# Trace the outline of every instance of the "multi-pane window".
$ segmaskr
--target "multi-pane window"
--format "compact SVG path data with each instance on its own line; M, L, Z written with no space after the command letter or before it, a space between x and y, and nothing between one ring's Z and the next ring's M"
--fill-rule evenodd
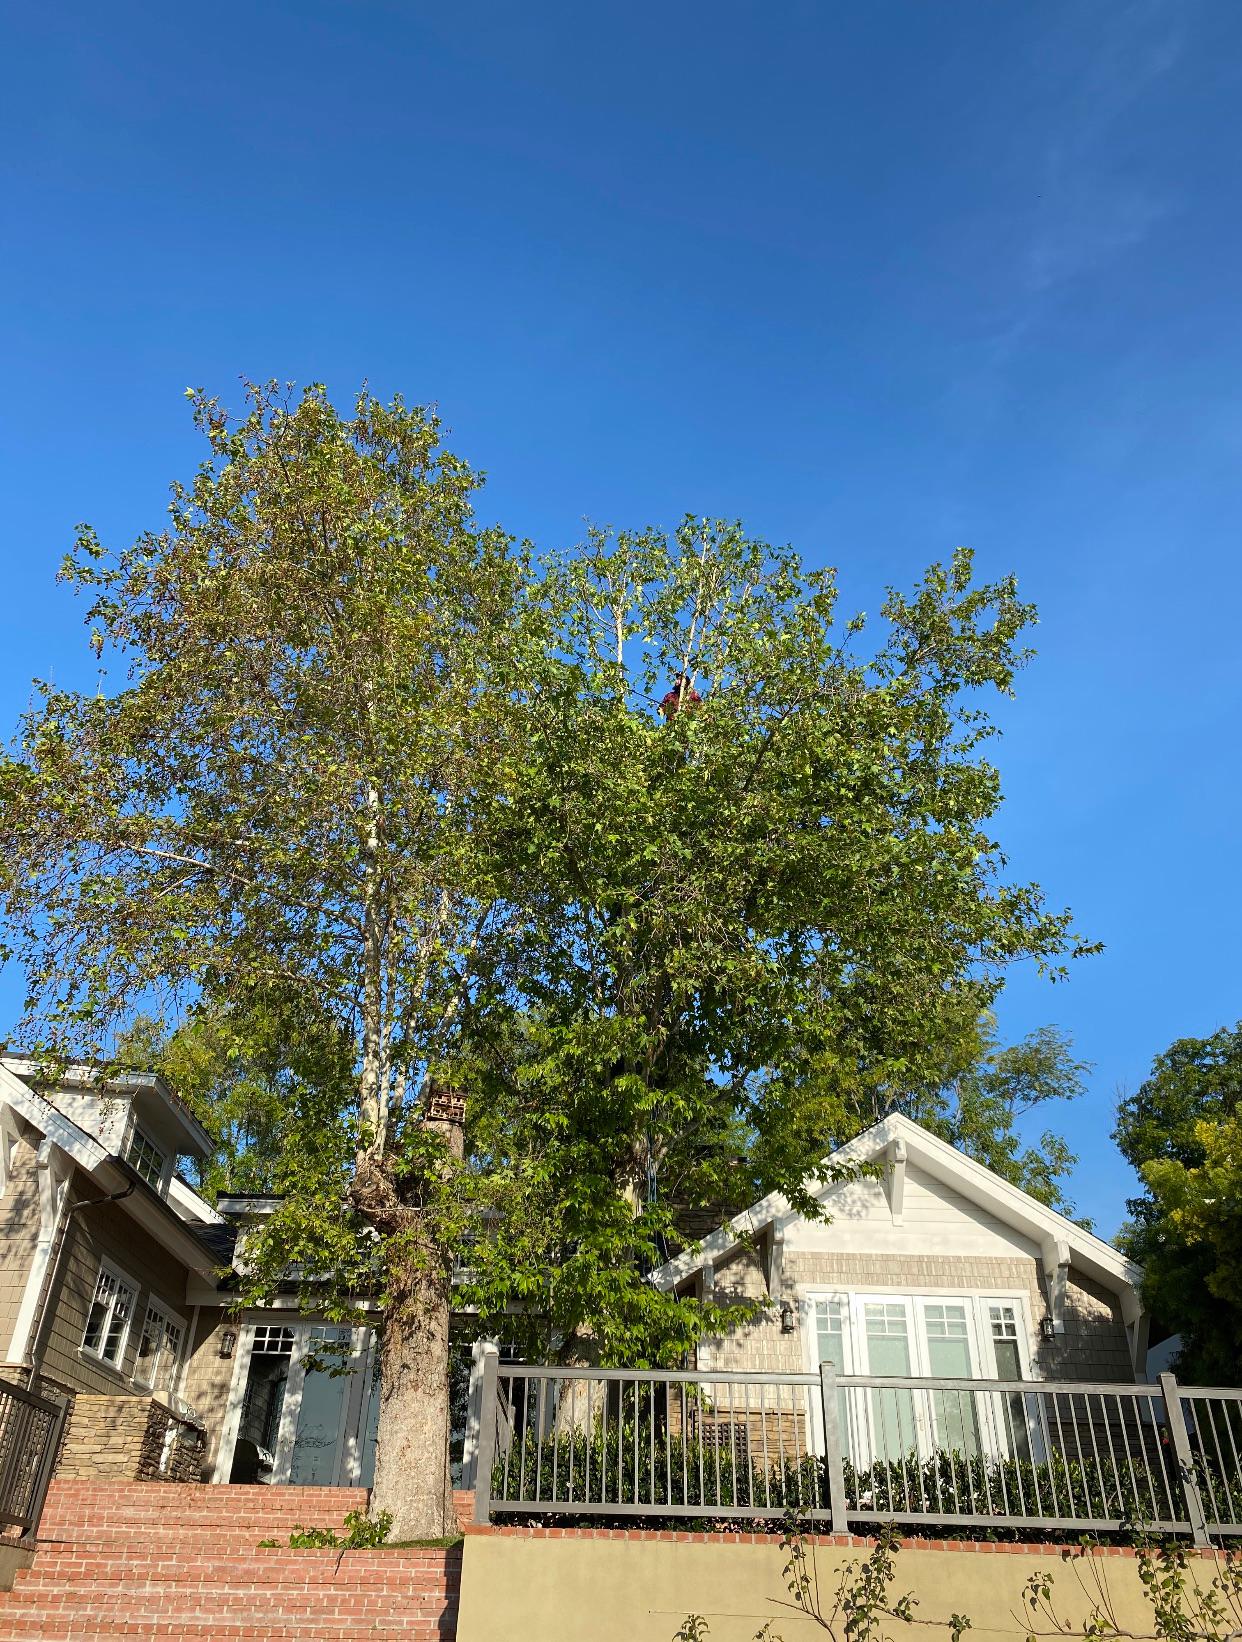
M1017 1380L1023 1377L1020 1351L1017 1309L1012 1304L992 1303L989 1307L989 1318L992 1341L998 1377L1003 1380Z
M847 1303L841 1299L821 1298L814 1301L814 1315L818 1360L820 1364L832 1363L838 1375L846 1374L848 1366L845 1351L845 1338ZM848 1428L848 1403L846 1391L842 1388L837 1392L838 1429L841 1441L845 1441Z
M101 1266L93 1300L89 1311L82 1344L83 1350L114 1366L122 1359L136 1297L135 1289L108 1266Z
M905 1301L868 1303L864 1305L864 1325L869 1373L881 1377L908 1377L913 1373L907 1309ZM908 1389L884 1388L872 1391L870 1399L874 1446L881 1458L896 1459L913 1450L916 1440L914 1400Z
M998 1379L1016 1381L1024 1379L1019 1339L1019 1313L1015 1306L998 1302L990 1303L988 1310L991 1338ZM1029 1459L1031 1453L1028 1417L1024 1394L1015 1392L1002 1397L999 1411L1008 1450L1018 1458Z
M966 1307L961 1304L924 1302L923 1312L929 1374L937 1378L968 1379L972 1377L970 1333ZM959 1390L947 1390L933 1395L933 1416L939 1445L955 1451L971 1453L978 1451L979 1439L977 1415L973 1393Z
M284 1356L292 1353L294 1342L294 1333L291 1327L265 1324L255 1326L253 1334L252 1356Z
M817 1299L814 1303L814 1313L819 1363L831 1362L839 1374L846 1373L846 1361L844 1351L844 1303L838 1299Z
M158 1394L167 1394L174 1389L180 1364L185 1325L153 1303L148 1308L139 1341L135 1378Z
M141 1129L135 1127L131 1133L125 1155L126 1161L151 1185L158 1190L163 1178L166 1154L157 1147Z

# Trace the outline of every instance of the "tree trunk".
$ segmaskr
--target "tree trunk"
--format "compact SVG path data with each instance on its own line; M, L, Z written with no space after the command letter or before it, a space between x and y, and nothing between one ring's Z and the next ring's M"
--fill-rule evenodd
M408 1307L386 1319L381 1339L380 1409L372 1509L392 1512L391 1540L441 1537L457 1532L449 1457L449 1360L450 1288L437 1273L418 1282Z
M395 1283L399 1303L390 1306L380 1339L380 1402L372 1509L392 1513L391 1538L396 1541L444 1536L457 1533L449 1452L450 1426L450 1338L453 1266L432 1263L410 1273L407 1282ZM443 1137L448 1157L459 1165L464 1155L464 1098L456 1091L436 1085L427 1086L425 1124Z

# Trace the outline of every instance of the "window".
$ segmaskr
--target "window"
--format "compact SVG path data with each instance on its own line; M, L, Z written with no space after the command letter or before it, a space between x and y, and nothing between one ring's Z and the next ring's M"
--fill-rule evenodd
M1018 1380L1031 1376L1026 1346L1030 1328L1021 1298L968 1294L842 1293L807 1297L808 1355L812 1367L832 1361L839 1374L881 1379L964 1382L987 1378ZM852 1461L860 1466L948 1449L971 1456L981 1452L1028 1453L1031 1424L1023 1393L983 1394L964 1384L908 1386L896 1384L841 1389L838 1405L839 1436Z
M94 1297L88 1315L82 1346L84 1351L113 1366L119 1365L123 1356L136 1296L136 1289L117 1272L103 1264L99 1273Z
M848 1373L849 1367L846 1355L846 1335L848 1303L845 1299L823 1298L814 1300L813 1313L816 1332L817 1359L820 1365L831 1362L839 1376ZM837 1395L839 1439L848 1444L848 1398L845 1388L839 1388Z
M870 1374L880 1377L910 1377L913 1373L906 1301L866 1303L863 1308L867 1356ZM878 1457L895 1460L916 1448L916 1434L913 1394L906 1389L884 1388L872 1391L870 1396L873 1444Z
M148 1306L139 1342L135 1379L156 1393L166 1395L174 1390L180 1365L184 1330L184 1323L154 1303Z
M929 1373L933 1377L951 1379L971 1379L973 1374L967 1307L963 1304L925 1302L922 1307ZM974 1393L962 1389L933 1393L933 1419L938 1446L969 1454L979 1451L979 1432Z
M1013 1305L1001 1303L990 1303L989 1308L990 1328L998 1378L1002 1380L1019 1380L1023 1378L1019 1339L1017 1310Z
M265 1324L255 1326L253 1332L252 1356L284 1356L291 1355L294 1343L294 1333L292 1328L286 1326Z
M1019 1314L1016 1306L993 1301L988 1307L989 1324L997 1377L1002 1380L1017 1381L1024 1379L1019 1330ZM1031 1456L1031 1440L1025 1394L1018 1392L1002 1396L999 1416L1007 1449L1017 1458L1030 1460Z
M152 1186L158 1191L162 1185L166 1154L157 1147L142 1130L134 1127L131 1133L124 1159Z

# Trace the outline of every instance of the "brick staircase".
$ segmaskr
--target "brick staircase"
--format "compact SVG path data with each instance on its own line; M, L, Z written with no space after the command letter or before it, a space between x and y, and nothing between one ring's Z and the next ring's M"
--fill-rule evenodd
M288 1536L295 1525L341 1528L346 1511L366 1508L365 1490L57 1481L51 1486L33 1566L19 1573L11 1593L0 1593L0 1640L132 1637L237 1642L296 1637L310 1642L352 1642L390 1638L435 1642L455 1638L461 1549L417 1548L349 1552L287 1549ZM277 1539L284 1549L258 1549L260 1539Z

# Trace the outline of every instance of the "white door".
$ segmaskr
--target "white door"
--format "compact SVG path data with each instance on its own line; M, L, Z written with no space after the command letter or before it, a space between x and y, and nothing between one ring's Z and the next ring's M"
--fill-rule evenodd
M273 1483L300 1486L340 1486L357 1484L362 1466L362 1421L370 1377L371 1331L328 1325L298 1325L296 1332L276 1451Z

